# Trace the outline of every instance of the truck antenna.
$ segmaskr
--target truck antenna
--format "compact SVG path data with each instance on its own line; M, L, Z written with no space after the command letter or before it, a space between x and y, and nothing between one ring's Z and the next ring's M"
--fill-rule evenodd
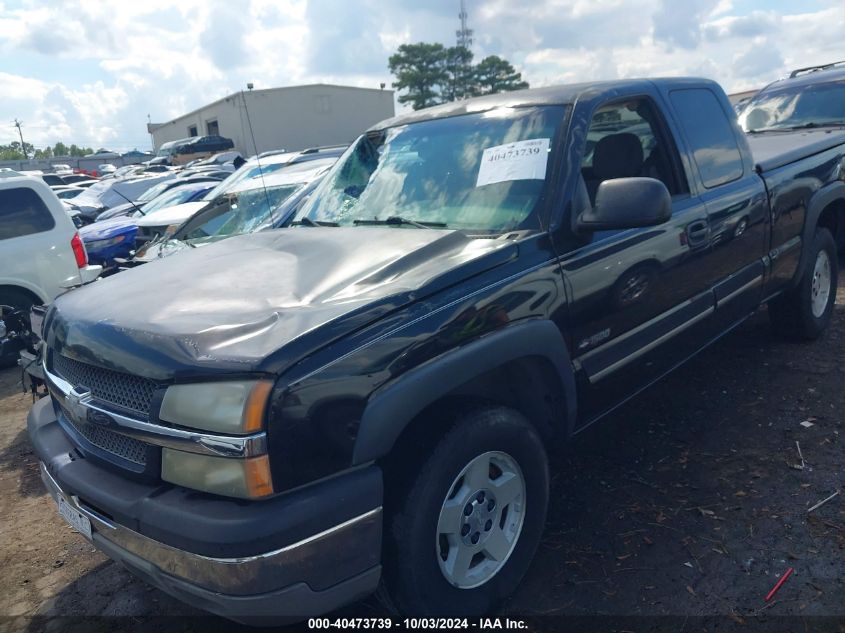
M272 212L270 199L264 178L263 169L260 162L260 158L256 143L247 103L243 89L241 89L241 94L245 112L256 158L256 162L259 170L259 175L266 200L268 213ZM252 88L252 85L251 82L248 86L251 92Z

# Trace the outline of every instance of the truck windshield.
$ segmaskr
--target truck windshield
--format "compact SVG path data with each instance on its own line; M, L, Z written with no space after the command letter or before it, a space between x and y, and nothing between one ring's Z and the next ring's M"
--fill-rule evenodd
M747 132L756 132L770 130L814 127L828 125L845 125L845 81L799 86L764 92L750 101L739 117L740 126Z
M304 225L350 226L386 224L408 228L443 228L493 232L540 227L534 213L545 191L547 167L555 135L566 113L565 106L500 108L484 112L418 122L368 133L360 138L341 158L305 205L297 213L292 222Z

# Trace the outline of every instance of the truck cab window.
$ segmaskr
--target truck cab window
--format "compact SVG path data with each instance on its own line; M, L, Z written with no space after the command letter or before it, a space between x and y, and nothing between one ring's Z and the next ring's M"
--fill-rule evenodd
M704 88L673 90L670 94L670 98L680 120L680 124L692 150L693 156L705 188L712 188L739 179L743 173L742 159L734 131L727 114L712 91Z
M588 132L582 167L582 174L591 203L595 202L596 193L601 182L612 179L631 177L648 177L663 181L672 196L687 192L687 187L674 169L676 151L662 132L661 125L655 110L647 99L635 99L603 106L594 113Z

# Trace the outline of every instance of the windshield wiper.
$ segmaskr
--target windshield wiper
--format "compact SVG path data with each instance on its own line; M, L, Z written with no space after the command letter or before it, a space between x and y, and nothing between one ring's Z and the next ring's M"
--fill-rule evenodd
M389 225L408 225L415 226L419 228L429 229L436 228L447 228L447 224L440 222L422 222L398 216L391 216L383 220L354 220L353 224L357 226L360 225L368 226Z
M328 227L337 227L340 225L336 222L322 221L316 221L311 219L304 215L300 220L292 222L290 226L302 226L317 227L321 226Z
M803 124L791 126L787 129L795 130L804 129L809 129L827 127L836 127L845 126L845 121L825 121L823 122L810 122Z
M789 132L798 130L824 128L825 127L841 127L845 126L845 121L832 121L828 122L809 122L802 124L790 126L778 126L762 128L747 131L749 134L753 134L771 132Z
M121 197L129 203L136 210L142 215L140 216L145 216L146 214L135 202L124 195L115 189L113 187L112 191Z

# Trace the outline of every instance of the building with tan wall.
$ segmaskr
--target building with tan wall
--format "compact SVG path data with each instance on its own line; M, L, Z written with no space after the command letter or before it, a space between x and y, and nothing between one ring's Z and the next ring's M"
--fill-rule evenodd
M283 149L295 151L317 146L327 146L349 143L374 123L394 115L394 95L392 90L362 88L324 84L306 85L237 92L165 123L148 123L148 129L156 149L166 142L194 136L219 135L232 139L235 149L247 156L267 151Z

